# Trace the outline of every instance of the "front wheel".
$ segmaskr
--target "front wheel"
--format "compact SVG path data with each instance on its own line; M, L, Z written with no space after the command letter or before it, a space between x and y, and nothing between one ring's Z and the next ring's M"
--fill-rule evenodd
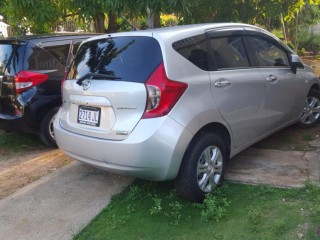
M56 114L59 108L58 107L51 109L43 118L40 127L40 137L43 142L48 146L53 147L57 147L55 139L53 127L53 123L55 119Z
M177 191L185 198L193 202L203 202L205 195L213 191L223 180L224 176L227 158L226 149L225 145L221 138L217 135L212 133L208 133L200 135L193 140L183 159L178 176L175 182Z
M308 94L303 112L302 111L300 120L297 125L302 128L310 128L316 126L320 121L320 91L313 89L312 88Z

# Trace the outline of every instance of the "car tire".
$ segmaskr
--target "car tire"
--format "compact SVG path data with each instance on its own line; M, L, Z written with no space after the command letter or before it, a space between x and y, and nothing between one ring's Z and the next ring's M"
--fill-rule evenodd
M175 185L178 193L191 202L202 202L207 194L213 191L222 182L224 177L227 159L226 147L221 138L217 134L211 133L202 133L193 140L185 154L181 164L180 170L175 181Z
M320 120L320 91L315 89L311 89L307 97L305 106L303 112L301 113L301 117L299 122L296 124L301 128L311 128L319 124Z
M40 137L43 142L44 143L48 146L53 147L57 147L54 135L53 127L53 123L57 112L59 108L58 107L54 107L56 108L51 109L43 118L41 122L40 129Z

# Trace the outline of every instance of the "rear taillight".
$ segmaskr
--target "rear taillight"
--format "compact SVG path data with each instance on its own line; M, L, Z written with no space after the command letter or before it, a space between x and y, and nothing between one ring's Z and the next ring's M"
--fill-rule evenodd
M151 75L146 83L147 95L147 105L146 109L142 118L154 118L164 116L168 114L182 95L188 86L186 83L173 81L167 78L165 71L164 65L162 62Z
M15 84L15 89L16 93L20 93L29 89L35 86L44 82L48 79L48 75L30 71L21 71L17 73L14 78Z

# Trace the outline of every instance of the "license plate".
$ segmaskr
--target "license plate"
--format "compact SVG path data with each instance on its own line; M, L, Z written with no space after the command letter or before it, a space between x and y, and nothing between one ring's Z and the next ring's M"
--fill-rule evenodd
M78 113L77 122L80 124L88 125L98 127L100 126L100 122L101 108L96 107L86 106L80 105L78 109Z

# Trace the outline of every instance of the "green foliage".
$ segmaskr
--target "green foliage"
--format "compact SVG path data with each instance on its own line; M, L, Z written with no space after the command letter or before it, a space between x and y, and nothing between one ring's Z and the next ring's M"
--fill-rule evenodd
M31 0L27 1L21 0L5 0L3 4L3 11L6 18L13 29L18 33L25 34L30 27L31 32L36 33L45 33L51 31L51 27L54 23L59 17L61 13L60 4L64 3L64 1L59 2L57 1L41 0L43 1Z
M230 205L230 201L229 201L218 194L209 194L211 195L207 195L205 199L201 208L202 209L201 214L201 218L206 221L214 220L214 221L218 222L224 217L225 217L227 210Z
M306 51L305 48L302 47L299 51L298 49L298 54L303 56L304 55Z
M292 50L296 48L295 47L293 43L289 41L284 41L285 44L289 46Z
M117 15L125 15L131 18L142 17L146 17L148 8L152 12L161 13L175 13L181 21L181 23L220 22L228 22L232 21L249 23L262 25L269 29L276 27L280 27L280 21L281 15L287 24L294 22L298 12L300 12L300 21L310 25L320 19L319 8L315 7L319 2L319 0L250 0L246 1L232 0L201 0L197 1L189 0L139 0L135 1L127 0L93 0L89 2L86 0L64 0L58 1L54 0L43 0L39 1L35 0L0 0L1 6L0 13L3 14L13 28L24 34L30 27L33 33L49 32L57 21L63 20L69 16L74 16L80 19L93 20L98 21L98 16L102 17L105 14L113 13ZM306 14L303 13L305 7Z
M165 27L178 25L179 21L177 17L173 14L164 14L160 16L161 26Z
M320 51L320 34L318 34L311 32L307 32L302 35L299 36L298 41L300 47L304 48L308 51L312 52L315 57Z

